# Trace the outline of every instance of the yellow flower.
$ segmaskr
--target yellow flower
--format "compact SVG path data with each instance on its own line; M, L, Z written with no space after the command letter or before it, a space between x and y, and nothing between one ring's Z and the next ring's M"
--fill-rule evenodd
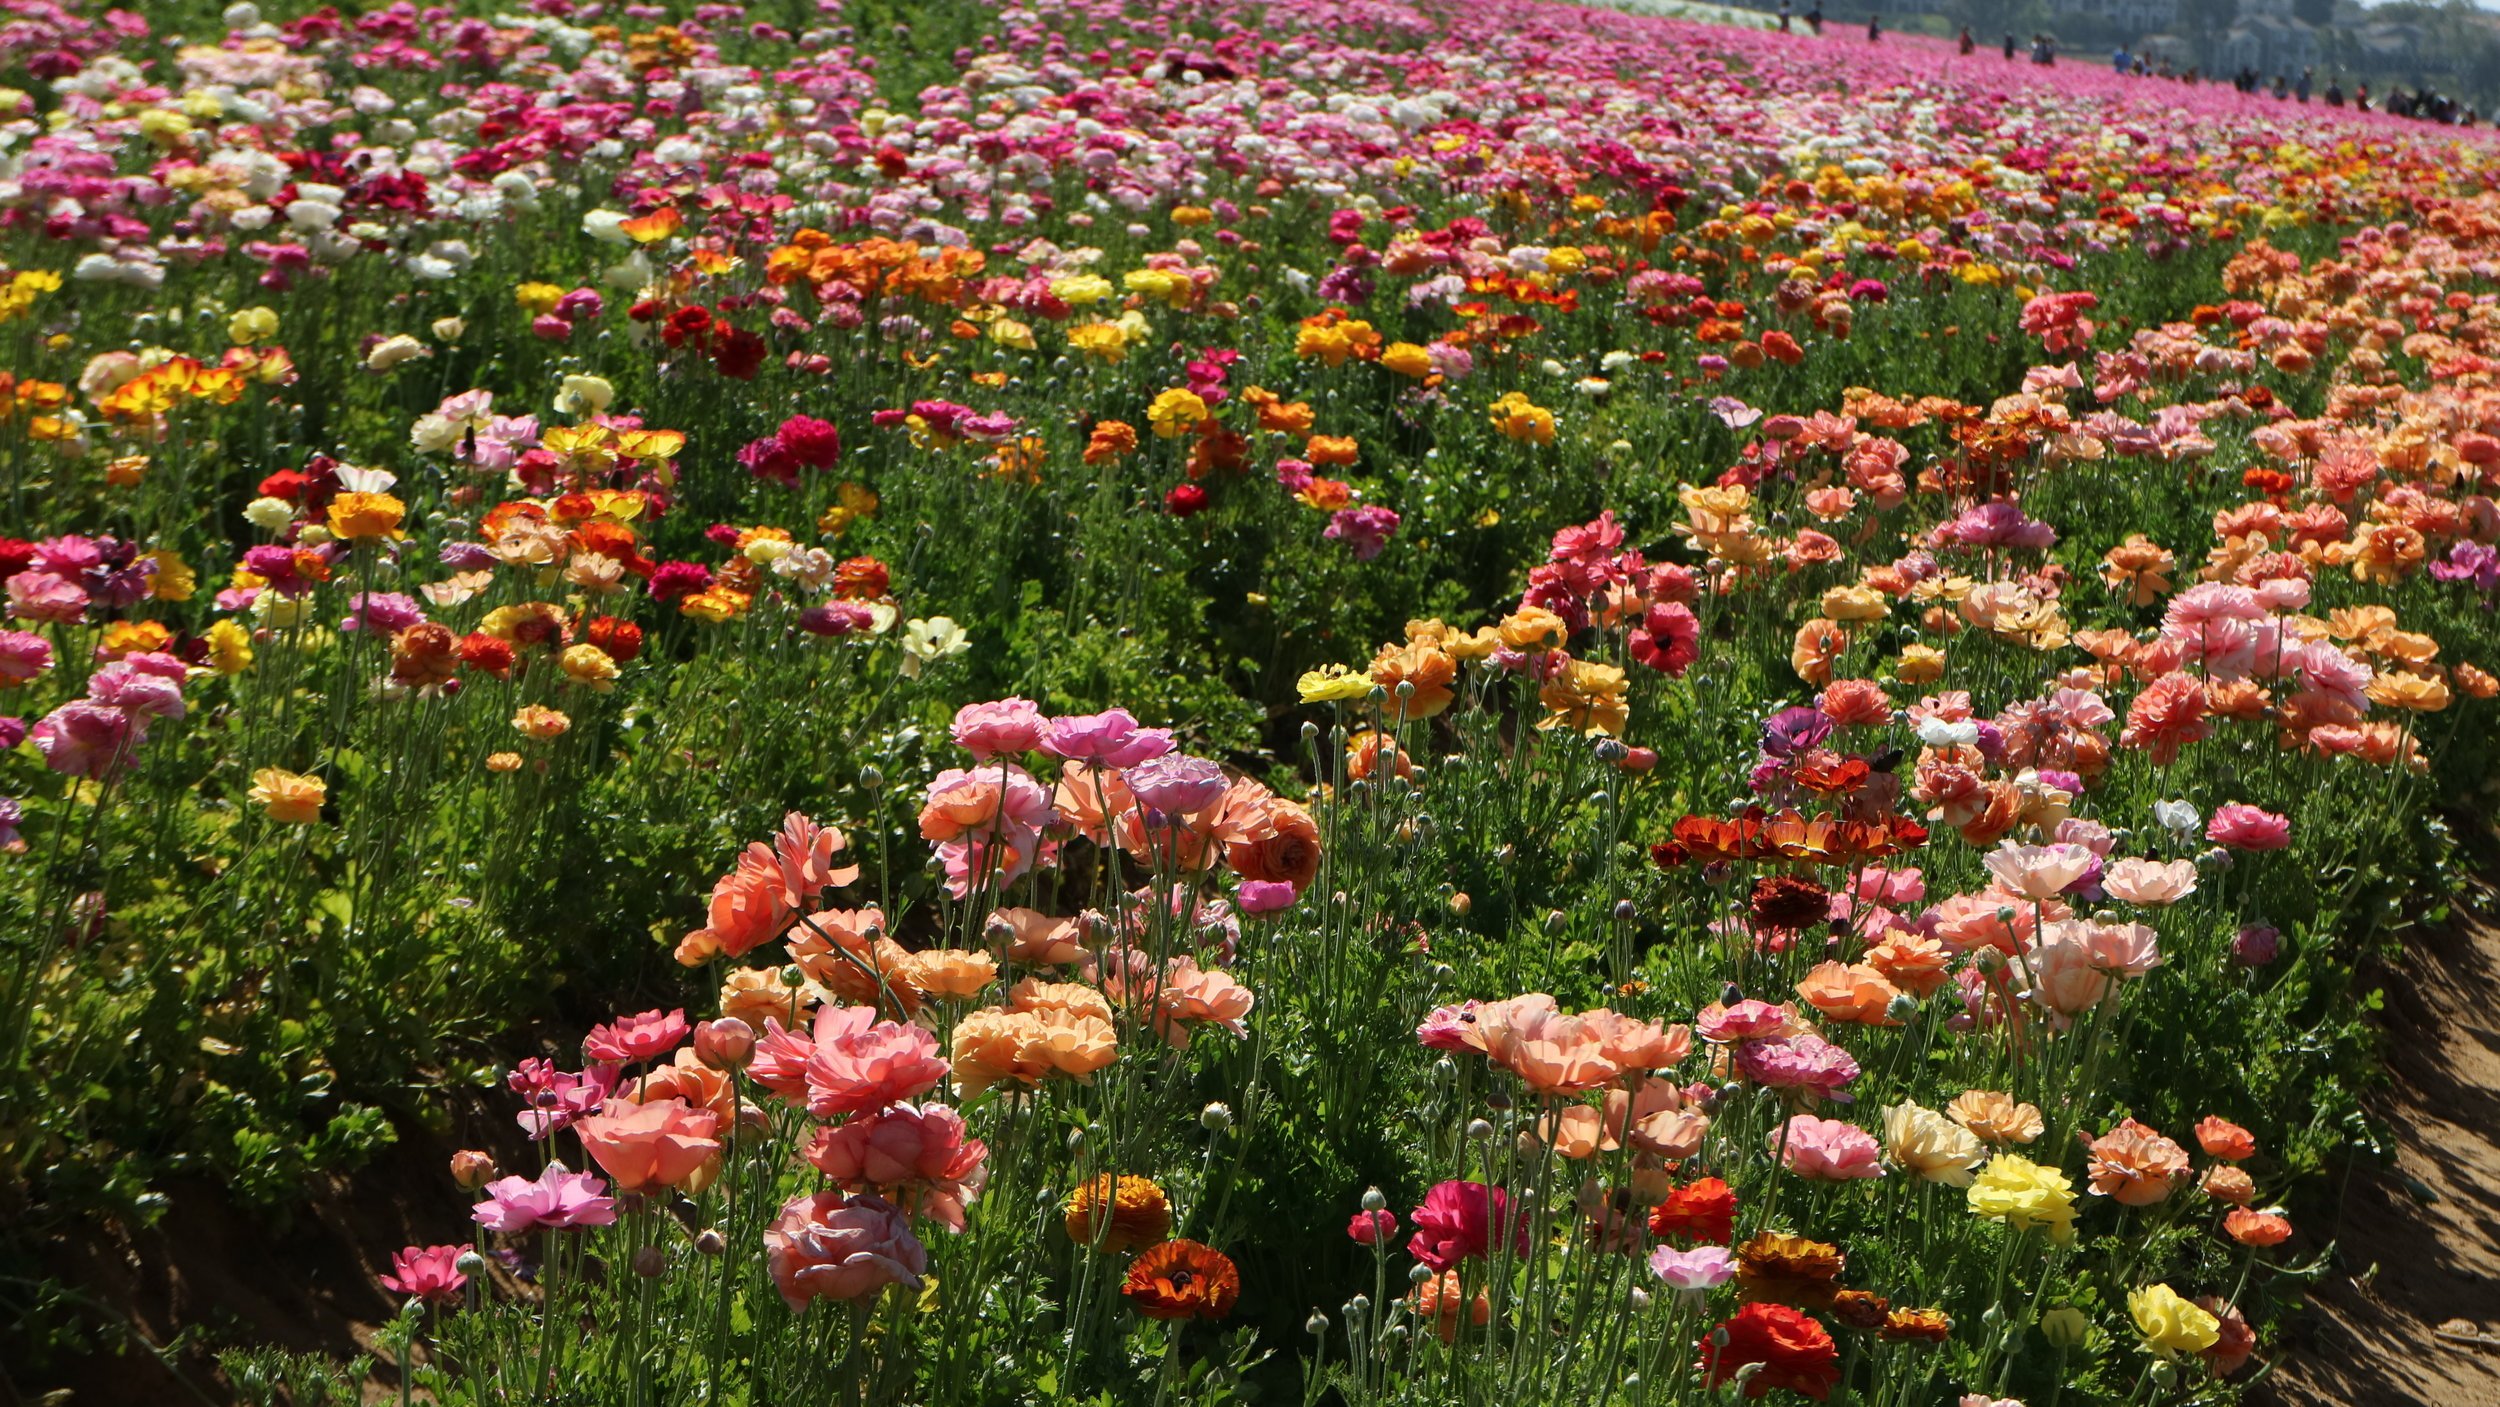
M485 761L486 769L492 773L505 774L518 770L524 761L519 754L507 751L499 751L488 756Z
M515 290L516 302L533 317L553 313L563 297L565 290L557 285L541 282L527 282L517 286Z
M229 317L228 326L230 340L238 346L249 346L274 339L279 331L280 323L279 314L264 305L238 310Z
M558 662L566 676L574 682L603 692L612 688L620 670L608 652L595 645L585 643L572 646L562 652Z
M2213 1346L2219 1339L2219 1322L2217 1317L2182 1297L2165 1284L2156 1284L2130 1292L2127 1303L2131 1316L2148 1346L2165 1359L2182 1352L2199 1352Z
M1099 321L1079 325L1069 330L1066 336L1071 347L1108 364L1118 364L1124 360L1129 343L1128 332L1117 322Z
M1114 289L1108 280L1096 274L1081 273L1055 278L1049 285L1051 293L1061 301L1073 307L1084 307L1101 301L1113 295Z
M1905 685L1918 685L1932 683L1943 677L1945 656L1943 652L1930 646L1913 644L1904 647L1894 672L1896 680Z
M2073 1240L2075 1215L2072 1182L2061 1172L2010 1153L2002 1153L1991 1159L1980 1171L1967 1192L1967 1203L1974 1214L2003 1222L2016 1231L2045 1227L2054 1242L2064 1244Z
M351 541L389 536L395 533L404 515L405 505L393 495L381 493L345 492L333 499L328 508L328 526L337 537Z
M1985 1148L1975 1135L1933 1110L1911 1102L1886 1108L1883 1112L1883 1136L1887 1155L1898 1166L1928 1181L1967 1187L1973 1180L1973 1170L1985 1155Z
M101 658L117 659L130 654L161 651L170 647L174 640L173 630L157 621L122 621L110 623L105 627L99 649Z
M1541 729L1569 728L1586 736L1619 734L1628 721L1628 687L1624 671L1616 666L1575 659L1542 686L1540 698L1550 715L1538 724Z
M208 663L219 674L229 676L238 674L249 668L254 658L249 631L233 619L221 619L212 624L205 633Z
M1870 587L1859 585L1838 585L1827 589L1821 600L1821 611L1824 616L1839 622L1854 622L1880 620L1888 614L1888 605L1882 593Z
M169 549L157 549L142 555L145 559L155 562L156 569L150 578L150 595L155 599L173 602L186 602L196 593L197 574L177 553Z
M1409 342L1398 342L1390 345L1382 354L1380 364L1389 370L1403 376L1420 379L1432 372L1432 361L1429 351L1423 346Z
M311 824L317 822L326 797L326 784L322 779L275 768L261 768L253 773L254 783L248 798L262 808L272 820L286 824Z
M1343 665L1331 664L1304 673L1297 682L1299 698L1306 704L1347 701L1366 697L1374 686L1368 675L1350 670Z
M1171 388L1159 393L1151 405L1148 416L1153 432L1160 438L1176 438L1209 418L1211 413L1205 401L1195 393L1181 388Z
M513 726L525 736L542 742L560 736L570 728L572 722L567 714L539 705L523 705L512 718Z
M1534 405L1523 393L1513 391L1506 394L1494 403L1490 410L1490 422L1505 436L1516 441L1550 445L1556 437L1555 418L1551 411Z

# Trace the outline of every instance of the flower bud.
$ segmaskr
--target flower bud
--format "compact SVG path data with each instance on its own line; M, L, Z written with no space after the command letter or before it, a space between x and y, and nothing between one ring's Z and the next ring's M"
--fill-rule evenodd
M1387 1206L1387 1200L1384 1193L1378 1187L1370 1187L1363 1193L1360 1204L1362 1210L1368 1213L1374 1213L1385 1210Z
M756 1039L754 1029L741 1018L724 1017L700 1023L694 1035L693 1046L699 1060L708 1068L724 1072L743 1070L752 1061Z
M1409 1276L1411 1284L1420 1285L1434 1278L1435 1273L1429 1266L1418 1264L1410 1268Z
M2270 925L2250 924L2239 929L2232 942L2232 959L2239 965L2252 968L2267 966L2276 960L2280 951L2280 931Z
M1233 1126L1233 1114L1228 1105L1221 1102L1209 1102L1202 1111L1199 1121L1202 1127L1211 1133L1222 1134Z
M2071 1306L2059 1306L2043 1313L2037 1324L2043 1338L2052 1346L2062 1350L2074 1349L2082 1344L2091 1324L2084 1312Z
M1905 992L1895 994L1887 1003L1885 1015L1889 1021L1899 1024L1905 1024L1916 1019L1918 1012L1918 1000Z
M450 1170L453 1180L464 1189L474 1192L497 1175L498 1169L492 1156L480 1150L462 1150L455 1153L450 1160Z
M1492 1124L1482 1118L1470 1121L1466 1128L1466 1136L1473 1140L1482 1141L1492 1138L1494 1131Z
M658 1279L666 1273L667 1259L664 1251L656 1245L646 1245L635 1252L631 1261L632 1270L636 1275L646 1279Z
M1315 1337L1324 1335L1330 1327L1330 1320L1322 1313L1314 1311L1305 1322L1305 1332Z
M487 1269L487 1260L473 1248L462 1252L455 1260L454 1267L457 1272L465 1277L474 1278L484 1275Z
M881 770L873 765L864 765L859 772L860 785L870 790L877 790L883 787L885 779Z
M717 1258L725 1252L725 1240L717 1229L707 1228L695 1237L693 1244L698 1253L707 1257Z

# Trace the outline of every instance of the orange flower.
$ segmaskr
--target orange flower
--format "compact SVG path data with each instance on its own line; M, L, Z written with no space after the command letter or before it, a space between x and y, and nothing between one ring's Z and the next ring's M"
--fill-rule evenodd
M2201 1185L2206 1194L2216 1200L2237 1205L2245 1205L2254 1199L2255 1191L2253 1180L2245 1170L2232 1165L2224 1164L2210 1167L2202 1179Z
M1800 998L1834 1021L1883 1026L1899 1025L1887 1015L1891 1001L1902 994L1882 972L1870 965L1856 965L1827 960L1809 971L1795 986Z
M1790 657L1792 669L1807 683L1819 686L1831 683L1837 662L1849 646L1847 634L1835 621L1816 617L1799 626Z
M997 960L988 953L955 949L933 949L911 955L907 968L910 985L926 996L966 1001L976 996L997 978Z
M1063 1206L1063 1225L1072 1242L1115 1254L1161 1242L1171 1233L1171 1213L1166 1195L1156 1183L1142 1176L1104 1174L1072 1190Z
M2018 1103L2002 1091L1966 1090L1949 1103L1944 1113L1982 1140L1999 1147L2031 1143L2044 1133L2045 1125L2040 1109L2028 1103Z
M1446 710L1455 699L1456 660L1447 652L1428 642L1410 641L1383 646L1371 664L1370 678L1390 694L1386 706L1397 721L1407 722L1433 718ZM1413 684L1412 694L1400 698L1399 685Z
M2288 1220L2280 1215L2255 1211L2245 1207L2236 1207L2224 1216L2224 1231L2240 1244L2254 1248L2273 1246L2289 1238L2293 1229Z
M1845 1257L1836 1246L1782 1233L1762 1232L1736 1248L1738 1285L1746 1301L1782 1303L1809 1310L1830 1304L1837 1290L1837 1281L1845 1266Z
M395 533L404 515L405 505L397 498L385 493L344 492L337 495L328 506L327 514L330 531L339 538L351 541L389 536Z
M1139 1256L1130 1268L1121 1292L1142 1315L1155 1319L1223 1318L1233 1309L1240 1292L1238 1271L1230 1259L1213 1248L1194 1241L1176 1240L1157 1244Z
M2229 1162L2240 1162L2254 1156L2256 1149L2255 1137L2249 1130L2216 1116L2206 1116L2195 1126L2195 1134L2202 1149L2210 1156Z
M1454 1268L1416 1283L1409 1297L1410 1310L1419 1321L1429 1324L1445 1344L1454 1343L1459 1332L1463 1302L1469 1323L1480 1327L1489 1321L1490 1307L1488 1295L1480 1289L1470 1302L1466 1300L1460 1276Z

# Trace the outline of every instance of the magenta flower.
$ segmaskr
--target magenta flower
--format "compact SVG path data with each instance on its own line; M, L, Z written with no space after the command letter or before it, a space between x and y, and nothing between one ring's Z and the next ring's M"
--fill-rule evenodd
M41 622L76 622L82 619L90 597L82 586L60 575L40 570L20 571L7 580L10 613L18 619Z
M34 680L51 667L54 661L52 645L42 636L26 631L0 630L0 688L15 688Z
M394 1254L391 1274L379 1277L381 1286L396 1293L435 1303L445 1303L457 1300L468 1279L457 1268L457 1261L468 1248L457 1244L425 1247L410 1246Z
M1171 817L1199 812L1217 803L1230 784L1220 765L1208 760L1174 752L1150 759L1126 771L1125 777L1132 795L1146 807Z
M1847 1103L1846 1087L1861 1073L1858 1064L1845 1050L1809 1032L1783 1038L1741 1042L1735 1049L1736 1065L1744 1077L1768 1088L1798 1091L1810 1099L1828 1098Z
M1504 1191L1474 1181L1445 1181L1430 1189L1422 1205L1412 1212L1410 1219L1416 1229L1407 1246L1411 1255L1434 1271L1447 1271L1463 1259L1482 1258L1489 1253L1499 1223L1513 1221L1510 1200ZM1528 1245L1527 1217L1515 1218L1515 1253L1525 1255Z
M1394 1213L1384 1209L1375 1211L1358 1211L1349 1222L1348 1234L1354 1241L1366 1245L1380 1244L1395 1236L1399 1226L1399 1220Z
M1378 557L1403 520L1395 511L1379 505L1364 505L1336 510L1322 535L1324 540L1343 542L1349 547L1357 561L1370 561Z
M2287 817L2266 811L2249 804L2233 802L2219 807L2207 826L2206 836L2217 844L2233 850L2266 851L2285 849L2290 843L2290 822Z
M144 720L118 708L80 699L63 705L37 722L30 732L49 769L66 775L101 778L116 772L145 737Z
M1063 716L1047 720L1039 745L1042 751L1064 760L1100 763L1123 770L1171 752L1174 745L1169 729L1141 727L1127 709L1113 708L1097 714Z
M554 1162L535 1180L512 1175L486 1184L487 1199L478 1203L473 1211L474 1220L488 1229L516 1234L542 1228L559 1229L613 1224L617 1215L614 1199L605 1195L606 1184L593 1174L571 1172L560 1162Z

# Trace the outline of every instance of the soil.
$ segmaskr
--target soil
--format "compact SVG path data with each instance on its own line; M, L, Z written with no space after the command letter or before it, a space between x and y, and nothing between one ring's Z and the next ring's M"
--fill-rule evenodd
M508 1112L498 1114L486 1096L459 1100L448 1131L401 1125L397 1142L353 1174L324 1179L282 1214L241 1206L218 1184L197 1180L166 1183L167 1210L152 1227L112 1227L50 1248L51 1272L126 1319L126 1342L119 1350L57 1364L48 1372L0 1385L0 1403L10 1403L12 1384L27 1402L53 1407L200 1407L234 1400L215 1363L221 1348L266 1344L341 1362L373 1353L373 1338L399 1306L376 1282L401 1247L463 1241L468 1233L468 1200L447 1173L450 1154L461 1147L483 1148L508 1165L519 1166L533 1156ZM396 1365L377 1361L365 1385L366 1401L397 1401Z
M2337 1241L2335 1263L2309 1296L2309 1310L2294 1322L2274 1371L2250 1397L2259 1407L2368 1407L2376 1403L2417 1407L2493 1407L2500 1402L2500 1004L2500 894L2487 884L2472 898L2482 913L2407 935L2403 968L2380 974L2388 999L2382 1017L2389 1082L2370 1097L2371 1113L2391 1137L2393 1168L2357 1168L2346 1183L2334 1225L2310 1228Z

